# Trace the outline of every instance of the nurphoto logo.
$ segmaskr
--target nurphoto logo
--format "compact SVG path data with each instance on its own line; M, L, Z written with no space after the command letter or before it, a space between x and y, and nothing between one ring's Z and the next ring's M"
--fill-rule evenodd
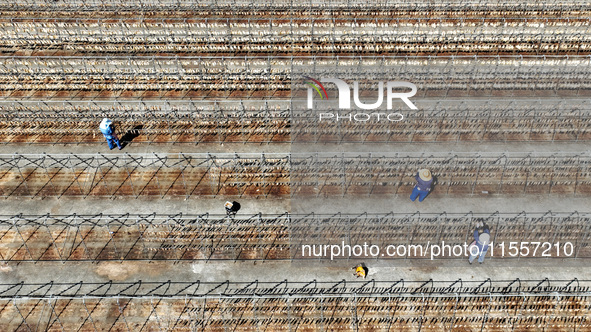
M314 90L321 100L327 101L329 98L323 83L331 83L336 85L338 93L338 108L341 110L351 110L351 88L345 81L335 78L322 78L319 80L306 76L305 84L308 84L307 103L308 109L314 109ZM390 111L393 107L393 99L400 99L412 110L418 109L409 98L413 97L417 93L417 88L415 84L403 81L388 81L386 84L386 109ZM371 119L375 121L380 121L384 119L394 122L402 121L404 117L401 113L383 113L379 112L365 113L366 112L342 114L338 112L324 112L319 114L319 120L332 120L337 121L344 120L361 122L365 122ZM370 104L362 103L359 97L359 81L353 81L353 101L356 107L363 110L374 110L380 108L384 101L384 82L378 82L377 102ZM400 92L395 89L409 88L411 92Z

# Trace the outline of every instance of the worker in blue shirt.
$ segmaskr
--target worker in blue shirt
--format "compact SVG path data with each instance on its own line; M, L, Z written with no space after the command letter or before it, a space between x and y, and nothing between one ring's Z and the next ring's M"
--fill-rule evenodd
M474 238L474 241L469 248L470 255L469 262L471 265L475 258L478 257L478 263L482 264L489 247L490 241L490 232L489 227L485 224L481 222L477 224L473 234Z
M419 202L422 202L427 196L430 193L433 181L431 173L428 169L422 169L417 172L415 178L417 183L414 187L412 192L410 196L411 201L415 201L418 195L419 199Z
M111 150L114 148L114 144L116 144L119 150L123 149L119 141L119 140L115 134L112 125L112 121L107 118L104 118L100 124L99 127L100 129L107 141L108 145Z

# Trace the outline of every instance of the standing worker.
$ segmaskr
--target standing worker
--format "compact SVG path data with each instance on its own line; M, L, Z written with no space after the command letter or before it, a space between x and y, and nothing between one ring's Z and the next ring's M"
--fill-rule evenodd
M422 202L427 196L430 193L433 181L431 173L428 169L422 169L417 172L415 178L417 183L414 187L412 192L410 196L411 201L415 201L418 195L419 199L419 202Z
M113 144L114 142L117 146L120 151L122 148L121 144L120 144L119 140L115 134L112 125L112 121L107 118L104 118L100 124L99 127L101 131L106 139L109 147L111 150L115 147L114 146Z
M481 265L483 263L485 256L489 247L490 239L490 231L488 226L481 222L477 224L473 234L474 236L474 241L469 248L470 257L469 258L469 263L472 264L475 258L478 257L478 261Z

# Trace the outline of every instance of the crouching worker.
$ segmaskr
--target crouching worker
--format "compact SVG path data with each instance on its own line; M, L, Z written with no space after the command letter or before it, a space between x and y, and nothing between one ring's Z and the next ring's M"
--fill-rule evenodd
M490 239L490 232L489 227L485 224L481 222L476 225L476 229L474 231L474 242L470 245L469 250L470 255L469 259L469 263L472 264L475 258L478 257L478 263L482 264L489 247Z
M412 192L410 196L411 201L415 201L418 196L421 203L427 196L430 193L433 181L431 173L428 169L422 169L417 172L415 178L417 183L414 187Z
M366 278L367 274L367 267L366 267L362 264L360 264L353 268L355 271L354 276L358 277L356 278L363 277L361 278Z
M241 207L239 203L234 201L233 202L227 201L224 206L228 217L235 217L240 208Z
M109 147L111 150L114 148L114 144L116 144L119 150L123 149L117 137L114 132L112 124L112 121L107 118L104 118L100 124L99 127L101 131L106 139Z

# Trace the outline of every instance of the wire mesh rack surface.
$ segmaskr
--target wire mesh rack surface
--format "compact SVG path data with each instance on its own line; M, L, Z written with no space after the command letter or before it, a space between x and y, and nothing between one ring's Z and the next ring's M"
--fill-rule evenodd
M182 154L26 154L0 155L1 188L3 197L51 197L74 196L81 197L96 196L103 197L128 196L132 197L149 196L183 196L187 198L203 196L291 197L321 196L382 196L406 194L412 190L416 169L429 168L436 177L433 195L552 194L584 196L591 192L591 174L588 167L590 160L588 154L549 153L440 153L424 154L372 153L325 153L304 153Z
M303 255L302 245L377 245L382 253L389 246L420 246L428 251L429 244L447 243L451 245L470 243L476 223L483 222L489 226L497 255L500 251L500 243L525 242L571 243L573 249L569 256L553 252L545 257L528 250L528 254L506 255L499 259L554 258L566 259L591 258L589 247L590 217L587 213L537 213L447 214L422 214L417 212L413 214L357 215L295 215L287 213L280 215L256 215L232 218L219 215L129 215L46 215L28 216L24 215L0 216L0 258L6 261L110 261L141 260L154 261L169 260L174 262L196 260L267 260L328 259L328 256ZM429 255L410 251L406 254L384 257L367 255L367 259L430 259ZM435 259L465 259L466 257L449 253L435 256ZM352 259L351 253L336 257L336 259Z
M286 330L300 328L351 331L371 329L401 329L431 331L456 328L477 329L487 328L503 331L517 331L535 329L563 330L586 330L591 324L588 317L590 307L589 282L575 279L568 281L555 280L467 281L400 281L337 282L327 283L314 281L297 283L285 281L271 282L234 283L227 281L218 283L196 282L178 283L173 282L151 283L144 282L126 283L107 282L102 284L82 283L64 284L60 283L34 284L17 283L0 285L0 301L6 314L0 318L0 322L11 329L57 329L89 331L114 330L131 331L146 329L155 331L178 330L196 330L212 331L230 329L237 331L249 331L255 327L276 330Z

